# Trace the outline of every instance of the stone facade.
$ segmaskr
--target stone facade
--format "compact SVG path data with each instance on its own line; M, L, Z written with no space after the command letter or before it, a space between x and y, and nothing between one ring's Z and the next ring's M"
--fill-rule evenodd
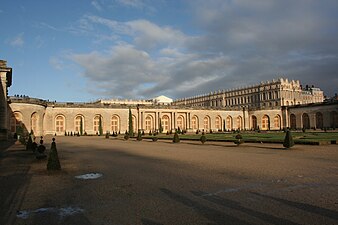
M240 88L229 90L225 90L213 92L199 96L198 96L175 100L172 104L177 105L194 106L218 108L242 108L244 107L252 109L270 109L279 108L282 106L288 106L313 103L323 102L324 98L323 92L318 88L306 86L304 89L299 81L290 81L287 79L279 78L279 79L270 81L262 82L256 85Z
M135 132L139 130L147 132L160 130L160 122L164 132L178 129L193 133L197 130L209 132L236 130L251 130L255 129L266 130L280 130L287 127L296 129L307 128L338 128L338 102L323 103L323 93L320 89L312 87L302 88L299 81L289 81L285 79L279 79L246 88L242 88L234 90L214 92L207 95L177 100L169 105L147 101L146 105L144 101L100 101L89 103L60 103L25 97L7 97L7 88L11 83L12 68L7 68L5 61L0 61L1 86L0 97L0 127L3 137L9 134L26 134L32 131L38 136L49 134L63 135L68 132L77 133L97 134L101 127L103 132L119 132L123 133L128 129L129 121L129 109L131 109L133 121L133 128Z
M129 106L133 116L133 127L135 132L140 129L146 132L159 130L161 121L164 132L177 129L186 130L193 133L197 130L209 132L235 130L250 130L254 129L267 130L280 130L287 127L297 129L308 128L334 128L338 127L338 102L326 103L319 103L310 105L292 106L285 106L278 109L272 109L250 110L244 108L240 110L230 110L194 107L174 106L147 106L105 105L94 103L74 104L76 103L52 103L39 100L29 99L18 99L12 98L10 106L12 116L10 128L12 133L17 131L18 126L24 127L25 132L33 130L34 134L39 135L51 134L64 135L65 131L75 133L80 132L80 123L82 123L82 131L88 134L95 134L99 132L99 123L100 119L103 132L119 132L123 133L128 130L129 118Z
M7 62L2 60L0 60L0 140L6 140L8 135L8 115L7 117L8 111L7 88L11 86L12 78L12 68L7 67Z

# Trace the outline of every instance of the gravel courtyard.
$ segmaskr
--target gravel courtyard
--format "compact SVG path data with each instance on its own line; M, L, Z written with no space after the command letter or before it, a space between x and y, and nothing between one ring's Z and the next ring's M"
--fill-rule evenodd
M199 142L190 142L186 141L176 144L166 141L152 142L146 139L140 142L133 140L128 141L108 139L101 137L56 137L57 147L62 168L61 172L47 173L46 168L46 160L40 161L35 159L33 153L25 151L23 145L15 144L5 150L0 151L0 224L10 224L51 225L58 224L137 225L218 224L338 224L338 145L315 146L297 145L287 152L278 144L252 144L246 143L238 147L231 143L208 142L203 145ZM80 175L91 173L102 175L96 179L78 179ZM51 136L45 138L47 150L50 146Z

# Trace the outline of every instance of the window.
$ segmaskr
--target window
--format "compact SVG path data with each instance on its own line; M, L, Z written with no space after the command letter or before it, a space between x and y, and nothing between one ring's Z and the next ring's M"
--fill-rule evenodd
M55 120L55 128L56 132L64 132L65 130L65 120L64 116L60 115L58 115Z
M280 129L281 128L280 125L280 120L281 120L279 115L276 115L274 118L274 128L276 129Z
M237 129L242 129L242 117L240 116L238 116L236 120L237 125Z
M265 114L262 118L262 130L269 130L270 129L269 124L269 117L266 115Z
M198 123L198 117L197 116L193 116L192 121L191 119L191 123L192 129L197 130L199 126Z
M227 128L228 130L232 130L233 129L232 126L232 118L233 117L229 116L226 118L226 122Z
M117 115L113 115L111 119L111 131L115 132L119 131L119 117Z
M150 131L153 129L153 119L149 114L145 119L145 130Z
M168 116L166 115L165 114L162 118L162 119L161 123L162 121L162 126L164 131L169 131L170 129L170 121Z
M78 132L82 133L83 131L83 126L84 128L83 124L83 120L84 121L82 116L80 115L79 115L75 117L75 123L74 121L75 125L75 131Z
M184 121L184 117L183 116L179 116L177 119L177 128L178 128L182 129L180 130L185 129Z
M100 115L96 115L98 116L95 116L93 122L93 126L94 132L98 132L99 134L100 130L100 125L102 130L102 117Z
M222 118L219 116L217 116L215 120L215 128L218 130L222 130Z
M210 119L207 115L205 118L204 116L204 127L205 131L211 130L210 129Z
M135 115L132 115L132 121L133 131L136 132L138 131L137 120Z

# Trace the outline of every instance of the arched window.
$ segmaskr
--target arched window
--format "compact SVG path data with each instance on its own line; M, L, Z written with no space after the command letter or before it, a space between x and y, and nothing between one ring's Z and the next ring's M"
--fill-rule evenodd
M132 124L134 133L138 132L138 128L136 116L134 115L132 115Z
M55 128L56 132L64 132L65 130L65 117L61 115L57 115L59 116L56 116L55 121Z
M31 129L35 135L36 133L37 135L38 129L38 117L37 113L33 113L31 117Z
M232 130L233 129L232 124L232 118L233 117L229 116L226 118L226 122L227 128L228 130Z
M323 128L323 114L319 112L317 112L316 115L316 127L319 128Z
M84 120L82 115L77 115L74 120L75 133L76 132L82 133L83 132L84 124Z
M236 118L237 128L238 129L240 129L241 131L242 127L242 118L243 117L239 116Z
M256 130L257 128L258 130L257 123L257 117L253 115L251 118L252 118L252 129Z
M274 128L276 129L280 129L281 128L280 123L281 120L279 115L276 115L274 118Z
M170 121L169 116L165 115L163 117L162 115L162 119L161 123L162 121L162 126L164 131L169 131L170 129Z
M265 115L262 117L262 130L269 130L270 129L270 125L269 116Z
M198 117L197 116L193 116L191 120L191 125L193 130L197 130L199 127L198 121Z
M148 115L145 119L145 130L149 131L153 130L153 120L152 116Z
M120 121L118 116L117 115L113 115L111 119L111 131L116 132L118 132L120 129Z
M204 120L204 129L205 131L209 131L210 129L210 119L207 115L206 118L205 116L203 122Z
M310 129L310 122L309 117L307 113L304 113L302 116L303 128L308 129Z
M94 132L100 133L98 132L100 132L100 128L101 128L103 132L103 126L102 117L101 115L97 115L94 117L93 124L93 128Z
M290 128L292 129L296 129L296 116L294 114L290 114Z
M220 116L216 116L215 121L215 128L220 131L222 130L222 118Z
M180 130L184 130L185 128L184 122L184 118L182 115L178 117L177 120L177 128L180 128Z

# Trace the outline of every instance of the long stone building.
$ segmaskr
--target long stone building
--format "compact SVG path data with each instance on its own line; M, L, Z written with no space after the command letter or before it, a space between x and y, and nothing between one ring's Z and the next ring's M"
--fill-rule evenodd
M327 128L338 128L338 101L324 102L323 92L318 88L311 86L302 87L299 81L290 81L281 78L277 80L262 83L248 87L225 91L219 91L199 96L175 100L170 104L159 104L155 101L151 103L147 101L100 101L89 103L77 103L69 102L65 103L55 102L21 96L7 97L7 89L10 85L12 70L4 66L1 74L2 90L0 114L5 115L1 119L2 136L6 135L10 136L15 133L19 134L32 131L37 135L55 134L62 135L66 132L81 132L89 134L97 134L102 127L103 132L124 132L128 130L129 118L129 108L131 112L134 131L141 130L146 132L159 130L161 124L164 132L177 129L193 132L197 130L211 131L246 130L258 129L265 130L280 130L287 127L294 129Z

